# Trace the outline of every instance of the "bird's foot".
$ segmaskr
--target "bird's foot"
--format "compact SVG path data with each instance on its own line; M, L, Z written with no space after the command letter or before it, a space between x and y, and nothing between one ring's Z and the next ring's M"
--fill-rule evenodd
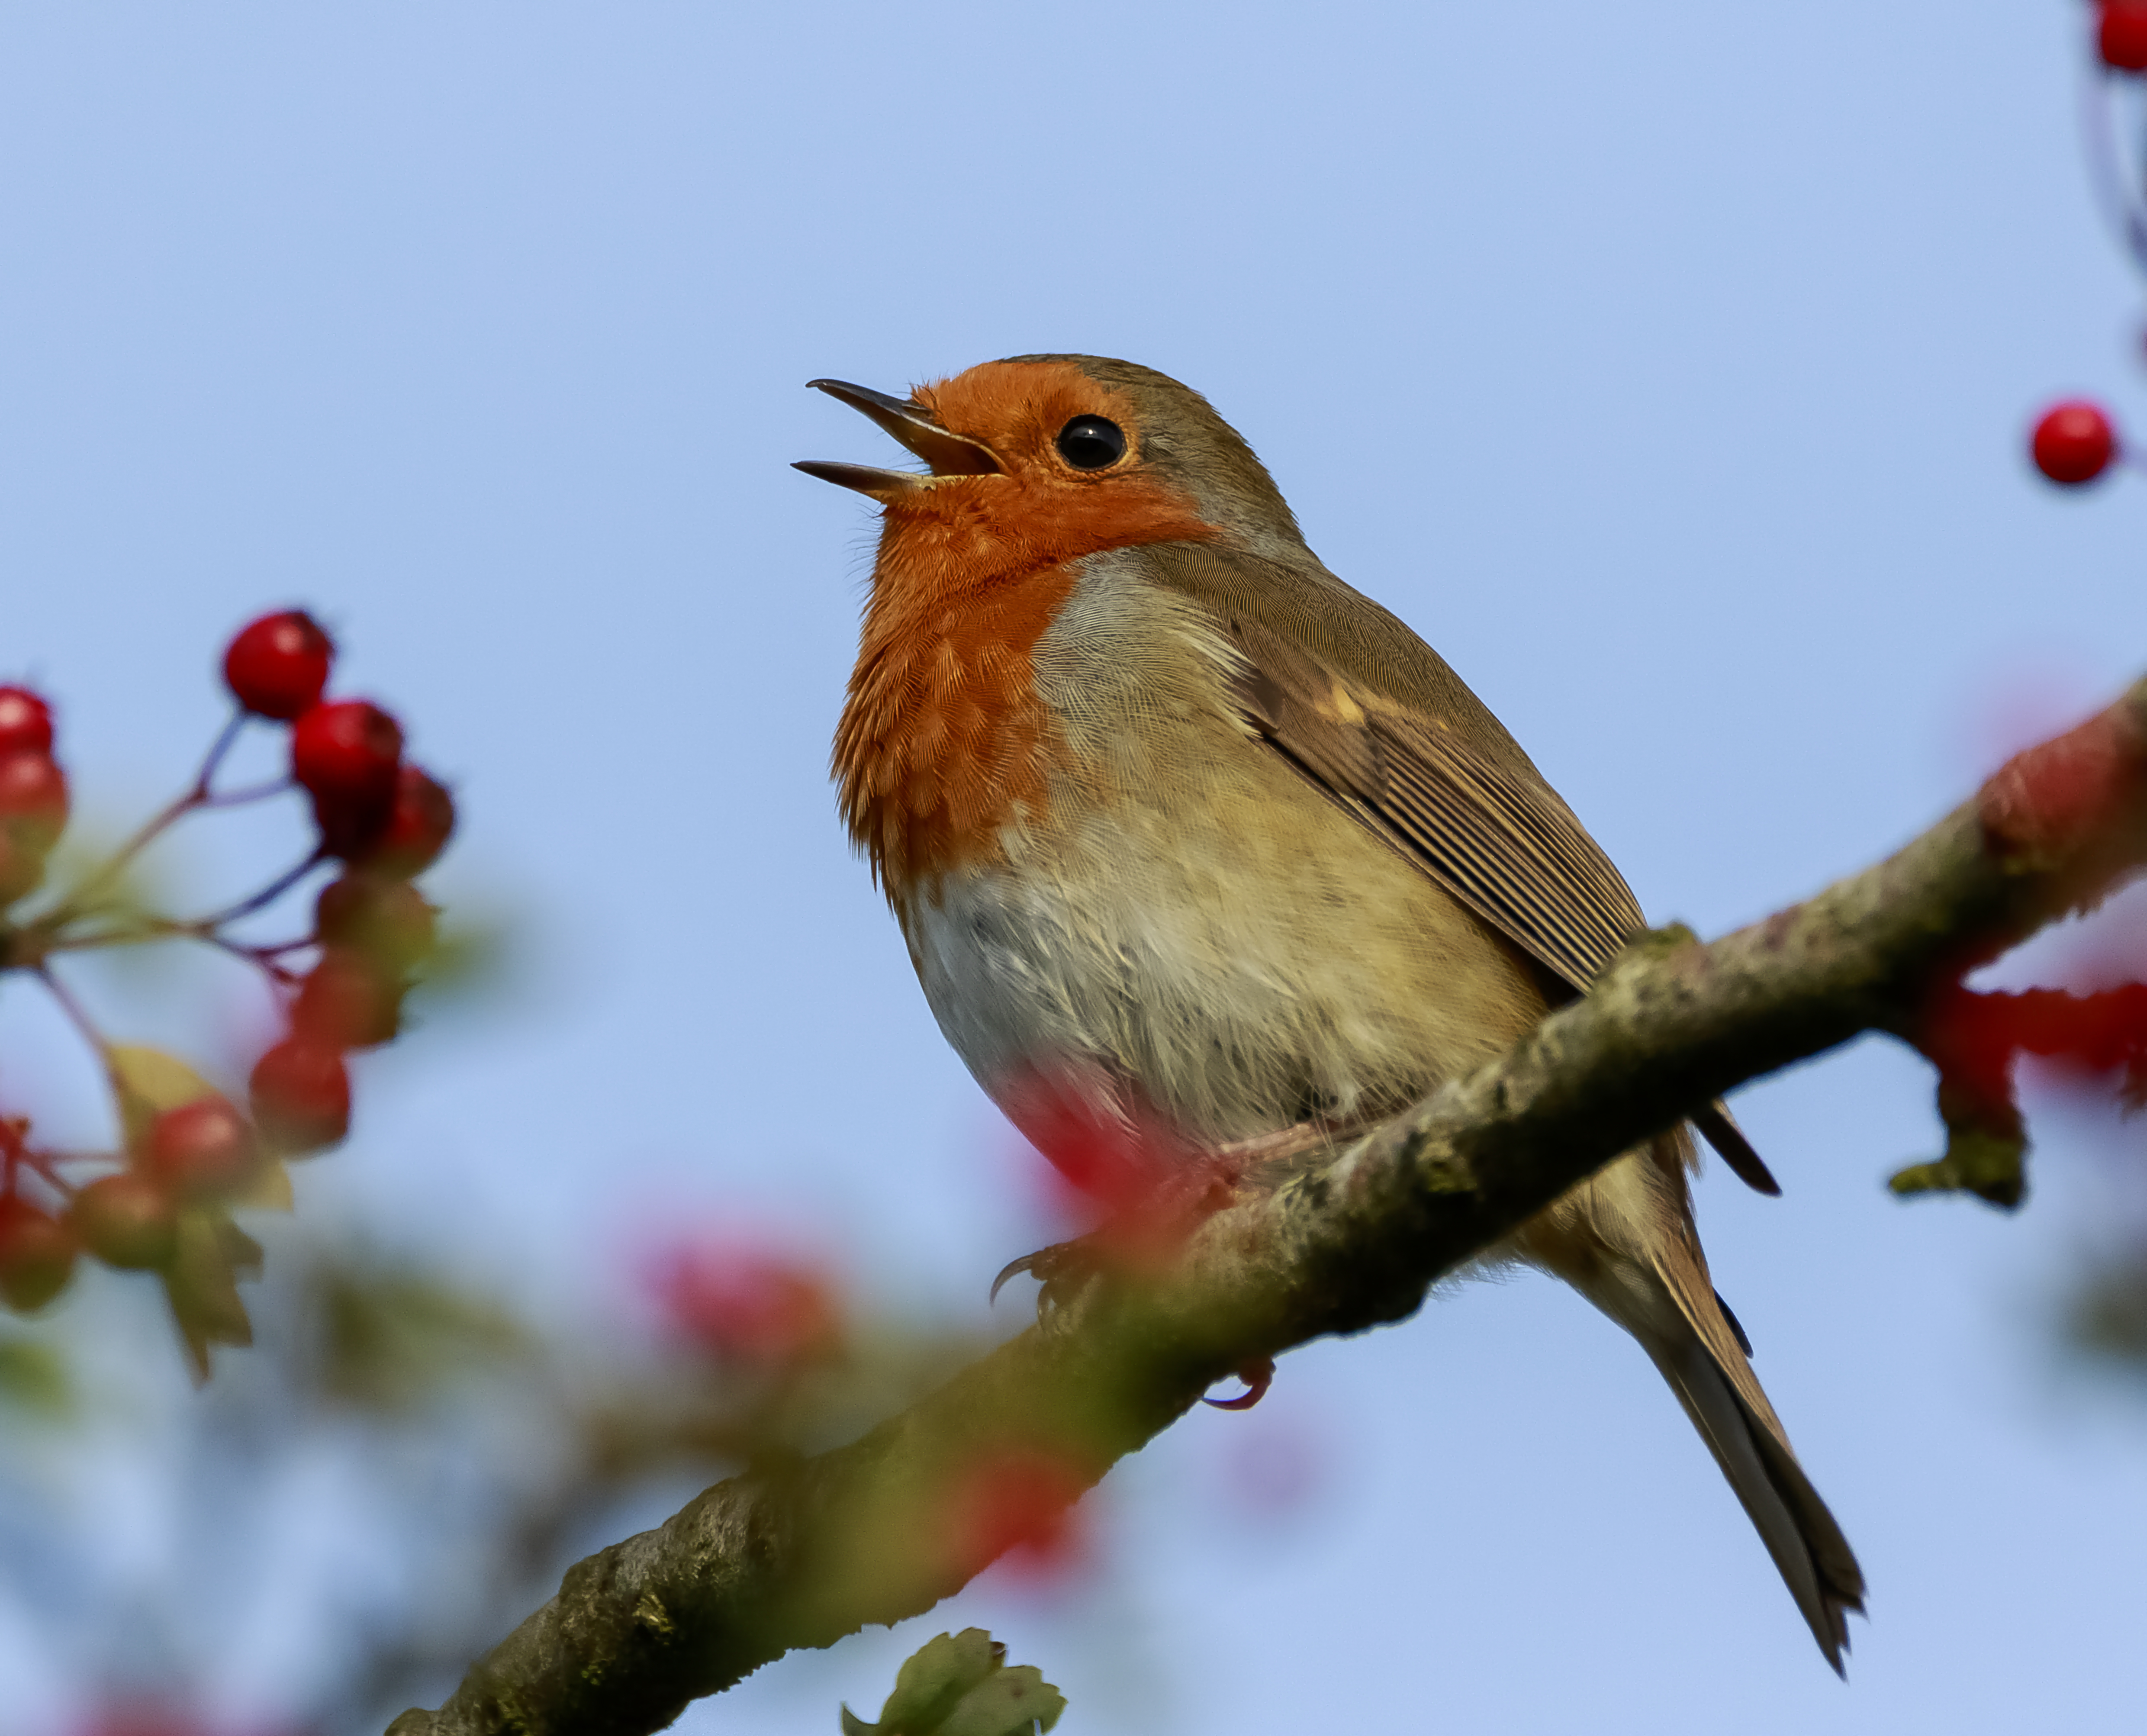
M993 1280L992 1300L1013 1276L1026 1273L1040 1280L1038 1311L1040 1320L1079 1293L1092 1279L1113 1272L1154 1275L1168 1267L1202 1223L1232 1202L1244 1178L1247 1163L1245 1148L1262 1142L1247 1142L1209 1155L1168 1176L1117 1210L1098 1228L1075 1238L1043 1248L1008 1263Z

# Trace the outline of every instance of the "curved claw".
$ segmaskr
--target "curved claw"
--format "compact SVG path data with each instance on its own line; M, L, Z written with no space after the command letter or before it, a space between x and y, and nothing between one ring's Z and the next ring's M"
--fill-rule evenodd
M990 1287L987 1305L995 1304L997 1298L1003 1286L1013 1277L1026 1273L1033 1274L1041 1255L1041 1251L1020 1257L1007 1263L995 1277Z
M1273 1384L1276 1373L1276 1366L1272 1358L1263 1356L1236 1370L1237 1378L1245 1383L1247 1389L1244 1393L1229 1399L1204 1398L1204 1403L1215 1408L1230 1411L1249 1410L1258 1403Z

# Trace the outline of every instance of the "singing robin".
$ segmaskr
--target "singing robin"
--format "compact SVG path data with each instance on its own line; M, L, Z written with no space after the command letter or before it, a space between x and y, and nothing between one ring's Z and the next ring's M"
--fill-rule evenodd
M843 816L885 889L939 1026L988 1093L1046 1151L1073 1120L1169 1133L1174 1152L1214 1151L1310 1128L1339 1133L1398 1110L1507 1048L1557 1003L1579 993L1644 919L1619 873L1491 712L1409 628L1324 567L1254 452L1197 392L1144 366L1082 355L1034 355L985 363L901 398L830 379L811 383L867 415L928 466L929 474L813 461L797 468L880 502L883 532L833 763ZM1669 1383L1749 1513L1826 1658L1838 1672L1864 1579L1843 1533L1801 1468L1710 1279L1686 1184L1697 1151L1688 1127L1618 1158L1529 1222L1502 1251L1562 1278L1634 1337ZM1694 1122L1744 1178L1769 1193L1774 1181L1719 1104Z

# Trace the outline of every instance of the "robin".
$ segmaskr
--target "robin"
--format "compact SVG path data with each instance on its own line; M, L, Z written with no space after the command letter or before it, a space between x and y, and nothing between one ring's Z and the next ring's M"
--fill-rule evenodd
M1200 394L1156 371L1116 359L1039 354L985 363L901 398L832 379L811 383L869 417L928 467L928 474L814 461L797 468L879 502L883 530L833 759L843 814L888 896L938 1023L988 1094L1053 1159L1073 1168L1068 1127L1118 1127L1173 1158L1347 1131L1397 1111L1507 1048L1552 1007L1579 993L1644 919L1623 878L1496 718L1427 643L1321 564L1261 461ZM1527 1223L1500 1252L1562 1278L1634 1337L1668 1382L1746 1509L1829 1664L1841 1671L1848 1611L1862 1611L1863 1573L1751 1369L1742 1331L1712 1286L1686 1184L1697 1149L1689 1126L1619 1157ZM1693 1120L1735 1171L1764 1192L1779 1190L1719 1103Z

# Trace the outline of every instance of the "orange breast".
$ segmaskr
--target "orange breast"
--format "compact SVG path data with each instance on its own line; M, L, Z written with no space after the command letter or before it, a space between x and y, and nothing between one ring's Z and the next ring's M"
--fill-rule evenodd
M1124 478L1114 489L1062 488L1014 476L949 478L888 504L855 668L834 743L833 768L845 821L893 899L899 903L953 869L997 856L999 831L1018 813L1040 820L1053 758L1063 748L1033 683L1033 650L1074 586L1068 563L1104 549L1214 535L1181 495L1144 479Z

